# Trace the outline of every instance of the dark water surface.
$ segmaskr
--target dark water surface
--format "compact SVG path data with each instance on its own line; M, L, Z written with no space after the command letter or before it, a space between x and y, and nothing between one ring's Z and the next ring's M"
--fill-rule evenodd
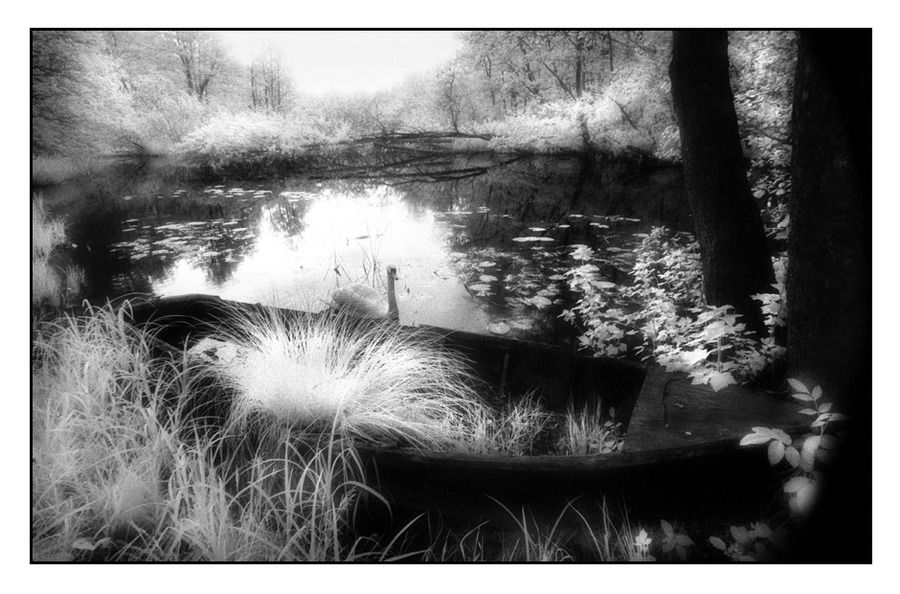
M566 332L557 316L577 297L568 291L565 272L575 265L572 245L584 244L598 252L601 271L613 282L624 283L634 258L631 251L653 224L690 230L680 168L642 170L635 164L604 165L576 158L530 158L504 164L456 159L449 168L456 174L414 171L398 177L371 179L328 179L294 178L250 181L230 179L205 183L174 180L149 173L123 172L101 182L43 189L42 194L51 213L67 219L71 259L86 272L85 297L96 303L124 295L167 296L196 293L307 310L325 308L332 289L359 281L385 291L385 266L393 263L400 269L397 293L402 324L423 324L553 342Z

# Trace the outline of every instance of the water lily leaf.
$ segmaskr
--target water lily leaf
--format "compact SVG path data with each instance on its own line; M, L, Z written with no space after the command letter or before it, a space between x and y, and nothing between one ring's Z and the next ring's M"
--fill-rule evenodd
M513 241L521 243L530 242L551 242L556 241L551 237L528 236L526 237L517 237L513 238Z
M709 541L713 547L721 551L726 551L727 547L724 541L720 537L710 536Z
M480 275L478 279L485 283L497 281L499 279L498 278L492 275Z
M506 334L510 332L510 327L506 322L499 322L488 324L487 329L492 333L500 335Z
M530 303L536 307L540 309L551 305L551 300L545 297L539 295L535 295L529 299Z
M488 261L483 261L479 263L478 262L477 266L483 268L495 267L496 266L496 262Z

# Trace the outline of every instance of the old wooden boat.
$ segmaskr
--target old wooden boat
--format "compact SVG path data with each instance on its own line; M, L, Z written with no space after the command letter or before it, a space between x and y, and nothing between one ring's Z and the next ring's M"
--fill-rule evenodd
M629 362L567 351L550 345L438 328L418 327L409 331L434 333L446 348L463 353L478 376L511 398L536 388L553 411L589 405L602 398L602 408L614 407L626 436L620 451L591 455L537 455L519 456L449 453L421 453L410 449L360 446L360 452L367 462L368 481L388 499L395 516L400 509L412 513L436 511L446 518L480 519L486 507L545 509L550 517L571 501L611 497L624 499L633 515L646 507L656 517L684 517L686 501L704 515L720 505L742 509L773 497L781 477L773 472L759 447L739 447L740 438L756 426L778 427L798 435L807 425L793 402L733 386L714 394L710 389L691 385L687 379ZM154 326L161 343L178 348L204 337L238 312L271 309L256 304L236 303L205 295L192 295L131 303L133 320L138 326ZM305 312L286 312L290 315L315 316ZM676 515L665 516L669 504Z

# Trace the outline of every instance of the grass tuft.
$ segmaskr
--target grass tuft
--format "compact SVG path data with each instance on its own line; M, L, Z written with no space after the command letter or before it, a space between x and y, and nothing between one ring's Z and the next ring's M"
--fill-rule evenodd
M221 360L211 363L211 371L221 377L235 394L231 418L234 426L289 426L388 445L399 444L428 449L447 449L469 438L473 424L487 412L474 387L475 383L462 360L439 347L434 340L422 334L411 334L392 324L355 326L346 317L291 317L275 310L239 316L237 325L224 332L222 339L237 345L239 354L227 363Z

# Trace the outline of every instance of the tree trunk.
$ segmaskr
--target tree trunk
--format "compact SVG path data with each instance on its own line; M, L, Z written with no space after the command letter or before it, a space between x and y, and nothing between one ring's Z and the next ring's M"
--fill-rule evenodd
M864 398L865 385L870 381L871 275L870 259L871 181L871 31L800 32L793 112L792 195L790 206L791 223L787 285L787 302L789 310L788 357L792 376L820 385L833 398Z
M794 548L805 553L798 560L872 563L872 329L871 226L872 189L871 182L871 59L872 43L871 30L849 31L800 31L793 111L792 194L790 206L791 223L787 285L788 327L788 353L790 374L812 385L821 384L827 400L836 402L835 410L848 414L852 423L832 462L824 467L825 483L813 513ZM854 543L849 549L837 543Z
M713 305L731 304L743 316L748 329L765 335L760 306L752 300L751 294L772 292L774 273L759 210L752 196L746 173L730 82L727 49L727 32L723 30L674 32L672 58L669 70L675 111L681 138L687 195L700 248L707 302Z

